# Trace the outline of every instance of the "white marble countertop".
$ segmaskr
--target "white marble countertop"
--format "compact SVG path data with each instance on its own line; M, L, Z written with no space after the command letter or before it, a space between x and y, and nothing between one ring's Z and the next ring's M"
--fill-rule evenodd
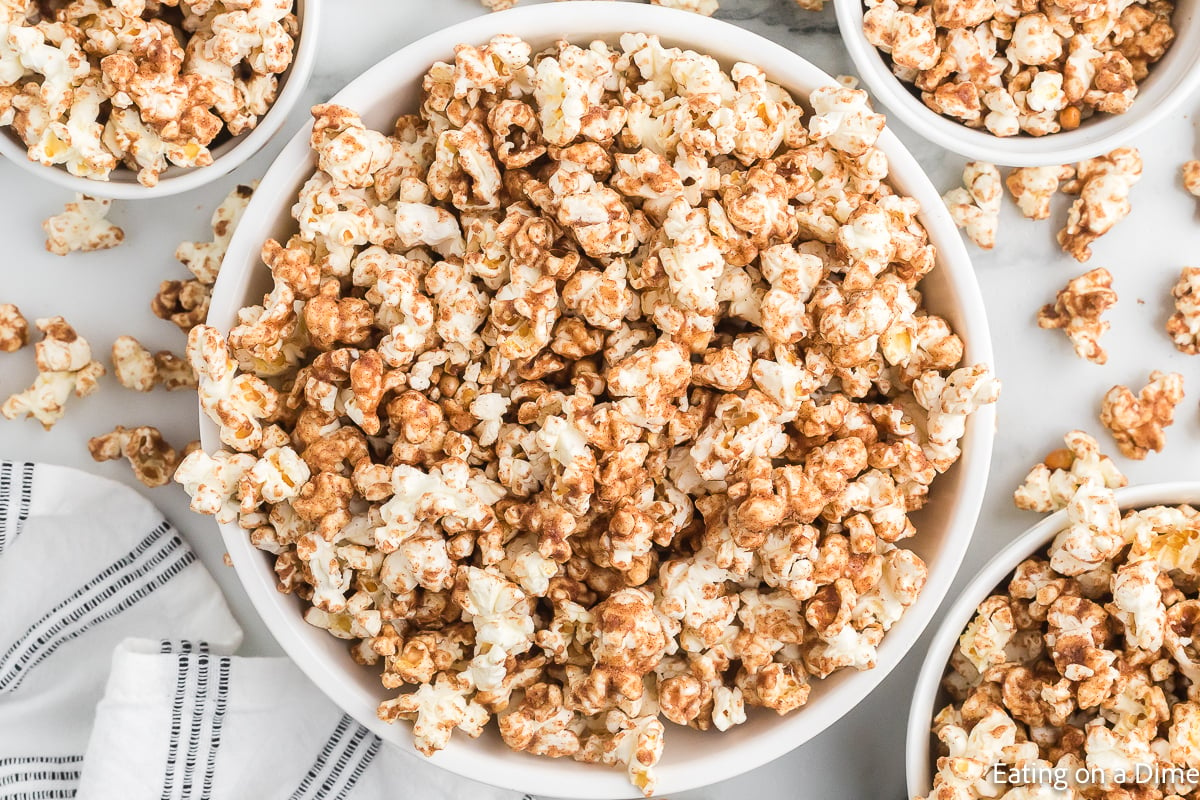
M1137 483L1200 477L1200 413L1200 360L1177 353L1162 329L1171 309L1170 289L1183 265L1200 265L1199 205L1180 186L1179 165L1197 155L1197 129L1192 117L1200 98L1194 98L1140 142L1146 173L1132 194L1133 213L1097 245L1087 267L1104 266L1112 271L1121 301L1108 315L1114 326L1104 340L1111 357L1103 368L1075 358L1063 334L1036 328L1035 313L1065 282L1086 269L1058 251L1053 235L1065 216L1066 198L1059 196L1053 222L1026 222L1006 199L997 248L987 254L970 246L987 305L996 348L996 369L1004 384L991 482L980 523L956 585L961 586L982 563L1036 519L1012 507L1011 492L1027 470L1076 426L1098 435L1108 451L1116 451L1096 420L1101 395L1116 382L1140 388L1152 368L1183 372L1187 390L1164 452L1139 463L1119 459L1120 467ZM282 135L250 163L214 185L180 197L120 205L111 216L126 229L126 244L110 251L59 258L45 252L39 223L70 199L65 191L38 181L12 164L0 162L0 302L16 302L29 318L62 314L103 354L116 335L136 335L148 348L183 350L182 333L150 314L148 304L160 280L187 275L171 256L180 240L206 238L210 211L233 184L259 177L285 139ZM146 491L121 462L93 464L85 440L116 425L156 424L171 441L180 445L196 437L195 397L186 393L138 395L121 389L109 375L96 395L72 403L64 420L48 434L32 421L0 422L0 458L44 461L74 466L116 478L147 494L181 529L219 581L247 634L245 654L277 653L278 648L252 610L232 571L222 565L223 549L214 522L188 513L185 494L176 486ZM911 692L929 634L871 696L828 731L776 762L726 783L676 796L676 800L733 800L737 798L899 798L904 796L904 731ZM320 53L307 100L322 101L378 59L424 34L483 12L476 0L330 0L325 5ZM790 47L832 74L853 72L837 33L832 8L818 14L798 10L790 0L723 0L719 16ZM898 130L941 190L957 184L963 160ZM0 353L0 397L23 388L34 377L32 359ZM284 129L289 134L301 126L302 111Z

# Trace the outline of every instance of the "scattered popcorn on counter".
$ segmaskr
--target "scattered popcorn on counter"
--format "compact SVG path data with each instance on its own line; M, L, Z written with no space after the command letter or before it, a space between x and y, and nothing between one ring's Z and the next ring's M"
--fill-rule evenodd
M152 354L132 336L120 336L112 344L112 360L114 375L122 386L135 391L148 392L160 384L170 391L184 388L195 388L197 384L196 376L186 360L168 351L162 351Z
M959 187L951 190L942 197L955 222L975 244L984 249L992 249L995 245L1002 195L1002 184L999 171L994 165L983 162L967 162L963 174L963 183L966 188Z
M1200 352L1200 268L1186 267L1181 272L1179 280L1172 290L1176 311L1166 322L1166 329L1177 349L1187 354L1194 355Z
M175 450L165 441L157 428L144 426L127 429L118 425L112 432L89 439L88 448L93 459L98 462L124 458L129 462L137 479L148 487L153 488L165 485L170 482L180 459ZM188 446L189 450L198 447L198 442Z
M1172 424L1174 408L1184 397L1183 378L1180 374L1155 371L1150 374L1149 382L1136 396L1124 385L1113 386L1104 396L1099 420L1112 434L1122 454L1131 459L1143 460L1150 451L1161 451L1165 445L1165 428Z
M1040 220L1049 218L1051 199L1058 190L1063 181L1069 181L1075 177L1075 169L1068 165L1012 169L1006 180L1006 184L1021 212L1028 219Z
M1110 327L1110 323L1102 319L1103 314L1117 303L1118 295L1112 288L1112 276L1105 268L1096 268L1069 281L1066 287L1058 292L1054 303L1043 306L1038 315L1038 326L1047 329L1062 329L1073 344L1077 356L1097 364L1106 364L1107 354L1100 344L1100 338Z
M109 199L98 199L77 193L75 201L65 205L64 211L45 220L42 226L46 234L46 250L62 257L74 251L94 251L116 247L124 241L124 230L105 219L110 210L113 201Z
M1018 508L1046 513L1065 508L1080 487L1087 483L1096 483L1108 489L1120 488L1127 484L1127 480L1110 458L1100 452L1099 443L1084 431L1076 430L1068 433L1064 438L1067 447L1051 452L1043 462L1034 467L1014 494L1014 500Z
M1115 150L1104 156L1086 160L1077 165L1075 178L1063 185L1063 192L1079 196L1070 207L1066 225L1058 234L1058 241L1064 251L1080 262L1086 262L1091 256L1090 244L1111 230L1114 225L1130 213L1129 195L1132 187L1142 176L1142 160L1136 148L1126 147Z
M1200 197L1200 160L1192 160L1184 163L1182 170L1183 183L1187 191L1194 196Z
M887 160L875 145L884 125L861 92L839 84L812 93L812 118L759 69L661 45L656 37L627 33L618 46L557 44L540 54L512 35L458 49L426 74L419 116L402 116L390 131L372 131L353 110L327 104L314 108L314 172L292 207L296 233L261 248L273 282L260 304L242 309L227 337L206 324L192 327L187 348L204 411L218 423L224 450L188 454L176 473L198 511L243 526L254 545L273 554L279 588L306 602L305 620L347 641L357 661L379 665L384 686L402 693L379 706L380 718L413 720L417 749L432 754L457 730L475 737L493 716L513 749L620 767L649 795L664 745L665 722L726 731L757 705L783 714L804 706L814 683L838 670L873 668L878 645L924 587L926 566L905 544L934 479L957 462L969 415L996 399L1000 386L985 365L963 365L964 345L947 322L924 309L918 285L936 262L915 203L887 185ZM989 203L1003 191L995 173Z
M151 310L157 317L171 322L185 332L206 321L212 293L228 245L257 185L257 180L247 185L236 185L210 217L213 236L212 242L182 242L174 255L194 276L184 280L167 280L160 283L159 290L151 303Z
M11 395L0 407L0 415L10 420L23 416L35 418L48 431L63 417L67 400L71 394L81 398L93 393L98 386L97 380L106 372L102 364L93 360L90 345L61 317L35 320L36 327L43 333L43 339L35 344L35 356L38 374L33 384L22 393Z
M29 324L16 305L8 303L0 304L0 352L15 352L29 343Z

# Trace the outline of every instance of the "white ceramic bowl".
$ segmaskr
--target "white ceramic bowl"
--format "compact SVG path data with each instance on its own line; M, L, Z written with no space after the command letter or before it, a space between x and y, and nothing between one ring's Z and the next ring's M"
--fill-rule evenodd
M859 703L903 657L929 621L956 573L976 520L987 475L994 428L994 412L989 406L971 419L963 446L964 458L935 484L930 505L920 516L913 547L931 566L925 593L883 640L874 671L839 673L817 684L806 707L786 717L759 710L744 724L724 734L705 734L671 725L659 774L658 794L665 795L732 777L779 757L819 733ZM584 43L600 38L613 41L627 30L658 34L666 44L686 46L719 58L727 69L736 60L752 61L800 98L833 79L788 50L747 31L698 15L654 6L619 2L592 1L548 4L482 16L427 37L386 58L332 98L360 112L368 125L389 130L396 116L417 109L422 75L434 61L450 59L459 42L483 43L498 33L518 34L539 50L562 38ZM411 727L406 722L390 726L376 719L376 704L387 695L374 671L353 664L343 643L302 621L298 600L277 592L269 558L251 547L243 530L228 524L221 530L237 571L256 608L285 651L338 704L385 739L411 752ZM240 307L258 302L269 287L269 275L257 256L266 236L285 237L295 229L288 212L301 185L314 171L306 129L296 134L266 174L231 243L210 309L209 324L228 331ZM891 160L894 186L922 202L922 220L939 249L938 267L922 284L930 308L947 317L967 343L967 362L992 362L992 350L979 289L960 238L936 192L913 159L887 131L879 142ZM609 799L636 795L622 771L514 753L490 729L479 741L457 736L432 761L448 770L503 787L556 797ZM220 446L213 425L202 418L202 439L206 450Z
M1097 114L1082 123L1076 130L1037 137L1021 134L1011 137L1001 137L967 127L926 107L908 84L901 82L891 71L882 52L867 40L863 31L864 0L835 0L838 23L844 42L857 69L873 96L918 135L967 158L1010 166L1038 166L1067 164L1106 153L1122 145L1137 144L1137 138L1170 114L1200 86L1200 0L1177 0L1173 20L1177 36L1163 59L1151 67L1129 111L1119 115Z
M981 602L994 592L1018 564L1048 545L1067 522L1067 515L1064 509L1048 516L1022 534L991 559L950 604L929 647L917 681L907 727L906 744L906 769L908 797L926 796L930 792L934 763L931 727L934 714L950 700L940 685L953 650ZM1122 511L1146 508L1159 505L1174 506L1185 504L1200 505L1200 482L1172 482L1131 487L1116 490L1116 498Z
M315 64L320 14L322 0L296 0L296 11L299 27L292 64L279 78L279 90L275 101L252 131L224 142L212 149L213 163L204 167L186 168L170 165L160 176L156 187L145 187L137 181L136 172L121 164L111 172L108 181L93 180L72 175L63 165L47 166L28 158L27 147L10 127L0 127L0 154L38 177L73 191L98 197L131 200L165 197L198 188L220 178L237 168L259 151L282 126L304 92Z

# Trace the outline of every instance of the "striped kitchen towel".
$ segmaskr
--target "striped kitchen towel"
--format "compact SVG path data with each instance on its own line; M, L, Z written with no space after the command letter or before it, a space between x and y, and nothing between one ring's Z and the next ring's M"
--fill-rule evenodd
M0 800L208 800L330 800L405 797L435 800L520 800L521 796L450 775L410 754L385 745L364 727L345 716L286 659L232 657L243 636L214 581L179 534L150 503L132 490L102 478L62 467L0 461Z

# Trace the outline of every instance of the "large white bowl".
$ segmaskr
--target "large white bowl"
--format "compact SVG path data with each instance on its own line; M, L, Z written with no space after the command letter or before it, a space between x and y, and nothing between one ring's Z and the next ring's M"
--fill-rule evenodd
M252 131L224 142L211 150L214 163L203 167L187 168L171 165L160 176L155 187L145 187L137 181L137 173L121 164L112 171L107 181L94 180L73 175L62 165L47 166L29 158L26 146L10 127L0 127L0 154L38 177L73 191L96 197L131 200L165 197L194 189L216 180L240 166L259 151L279 130L305 91L315 63L322 0L296 0L296 14L299 26L292 64L279 78L279 90L274 102Z
M990 406L971 419L963 445L964 459L936 483L928 509L921 514L913 547L929 564L929 579L923 595L882 641L875 670L839 673L819 683L806 707L786 717L759 710L747 723L723 734L705 734L671 725L659 773L659 794L669 794L733 777L780 756L813 737L862 701L902 658L924 629L952 581L974 528L986 480L994 430L994 414ZM389 130L396 116L417 109L421 77L433 62L452 58L455 43L482 43L498 33L519 34L539 50L562 38L576 41L613 40L627 30L658 34L668 44L681 45L714 55L728 67L738 59L753 62L800 98L833 79L790 51L742 29L694 14L641 4L595 1L540 5L479 17L415 42L376 65L334 97L334 101L360 111L368 125ZM406 722L390 726L376 719L376 705L386 694L374 672L352 663L344 643L303 622L298 600L277 592L270 559L250 546L244 531L232 524L221 527L225 543L252 602L285 651L339 705L386 740L411 751L411 728ZM296 134L266 174L233 238L212 303L208 323L227 331L241 306L260 301L270 282L258 254L265 237L284 238L295 229L288 212L300 187L314 169L306 129ZM923 284L930 308L946 316L967 342L967 362L992 362L992 353L984 309L969 259L939 197L918 166L893 135L885 132L879 143L890 158L894 186L918 199L925 210L920 217L939 249L938 267ZM477 741L459 735L432 761L448 770L503 787L556 797L609 799L637 795L621 771L514 753L491 730ZM214 426L202 418L202 441L207 450L220 447Z
M981 603L994 592L1018 564L1044 548L1067 523L1067 512L1063 510L1047 516L1013 541L989 561L953 601L946 612L930 645L916 684L908 722L906 740L906 770L908 797L926 796L931 790L933 766L931 726L934 714L950 700L941 685L951 655L960 637ZM1174 506L1185 504L1200 505L1200 482L1173 482L1132 487L1116 490L1116 498L1122 511L1145 508L1159 505Z
M1137 97L1128 112L1118 115L1096 114L1074 130L1037 137L1022 134L1000 138L984 130L973 130L928 108L906 83L901 82L891 71L882 52L867 40L863 31L864 0L834 0L841 36L859 73L875 98L920 136L968 158L1009 166L1039 166L1067 164L1106 153L1122 145L1137 144L1137 139L1169 115L1200 86L1200 0L1177 0L1173 20L1177 36L1164 58L1150 68L1149 76L1139 85Z

